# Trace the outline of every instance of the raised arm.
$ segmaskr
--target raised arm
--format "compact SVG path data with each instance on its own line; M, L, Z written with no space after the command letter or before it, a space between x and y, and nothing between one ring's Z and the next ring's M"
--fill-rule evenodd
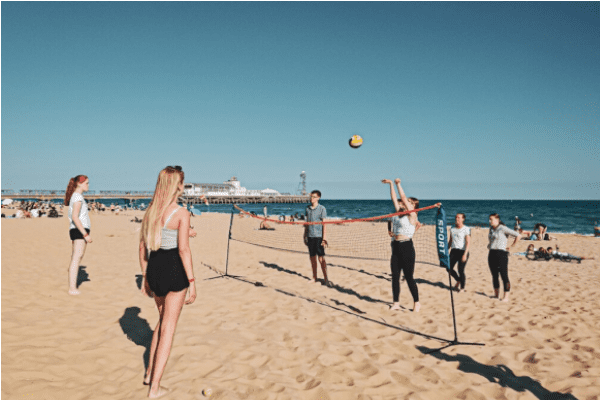
M411 202L409 202L401 186L401 180L398 178L396 178L395 181L398 191L400 198L402 202L406 208L407 211L411 211L415 208L414 207Z
M391 185L390 186L390 191L391 199L394 205L396 212L400 212L400 208L397 201L397 197L396 192L393 186L393 182L391 180L387 179L383 179L382 182L382 183Z

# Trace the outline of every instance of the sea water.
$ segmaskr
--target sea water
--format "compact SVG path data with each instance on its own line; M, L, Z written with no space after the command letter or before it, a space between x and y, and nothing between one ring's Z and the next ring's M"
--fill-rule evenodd
M523 230L533 230L535 223L544 223L548 228L548 232L587 235L593 236L595 223L600 222L600 200L420 200L420 208L441 202L446 212L448 224L453 224L456 213L465 213L467 226L489 227L488 217L492 213L498 213L505 224L510 228L514 228L515 216L520 218ZM330 200L322 199L319 203L326 207L329 219L352 219L378 216L395 212L391 200ZM304 214L308 204L296 203L257 203L255 204L242 204L238 206L249 212L254 212L258 215L263 215L263 208L266 204L269 217L276 219L282 215ZM232 204L196 204L191 210L196 214L205 212L232 213ZM419 220L425 224L434 224L436 208L419 213ZM101 199L100 202L108 206L112 203L123 207L130 204L126 199ZM132 203L134 206L148 205L151 199L139 199Z
M471 200L420 200L420 208L441 202L446 212L448 224L453 224L456 213L463 213L467 216L465 223L470 226L489 227L489 214L498 213L505 224L510 228L514 228L515 215L522 221L521 227L526 230L533 230L535 223L544 223L548 228L548 232L588 235L593 236L595 223L600 220L600 200ZM327 216L331 219L351 219L371 217L395 212L391 200L323 200L319 201L327 210ZM258 215L263 216L263 208L266 204L269 217L276 219L282 215L304 214L308 204L292 203L258 203L256 204L240 204L239 207L249 212L254 212ZM196 214L204 212L232 213L232 204L212 204L208 206L196 204L192 210ZM419 220L425 224L433 224L436 216L436 209L419 212Z

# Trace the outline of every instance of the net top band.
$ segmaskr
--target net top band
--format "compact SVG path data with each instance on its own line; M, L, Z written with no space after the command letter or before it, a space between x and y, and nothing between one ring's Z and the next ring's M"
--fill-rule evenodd
M273 222L278 224L301 225L314 225L337 224L343 224L357 222L363 222L374 221L391 218L395 216L401 216L434 208L439 208L442 204L441 202L433 205L409 211L405 211L394 213L378 216L364 218L345 220L336 220L317 222L307 222L285 221L271 219L253 214L246 211L234 204L235 209L239 210L241 213L263 221Z

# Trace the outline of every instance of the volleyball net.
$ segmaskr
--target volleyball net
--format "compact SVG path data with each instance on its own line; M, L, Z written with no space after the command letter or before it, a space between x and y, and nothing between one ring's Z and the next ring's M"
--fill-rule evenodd
M238 216L232 216L230 240L246 243L267 248L298 253L309 253L304 241L304 233L306 228L311 225L322 225L326 233L327 246L325 248L326 257L389 261L391 256L391 249L390 224L393 217L416 213L419 220L416 231L412 239L415 249L417 263L440 265L436 243L436 231L435 214L432 210L441 207L440 203L414 210L364 218L343 220L335 219L317 222L295 221L283 221L257 215L244 210L235 204L234 208L239 212Z

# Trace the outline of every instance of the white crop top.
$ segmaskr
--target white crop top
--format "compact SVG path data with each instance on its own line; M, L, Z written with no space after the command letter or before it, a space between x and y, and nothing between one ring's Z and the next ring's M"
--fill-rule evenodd
M405 236L409 238L412 238L415 232L415 226L410 223L409 217L405 215L401 217L397 216L392 217L392 231L394 236L401 235Z
M161 231L161 247L159 248L166 250L173 249L178 247L178 229L170 229L166 228L172 217L181 207L177 207L169 216L165 222L163 229Z

